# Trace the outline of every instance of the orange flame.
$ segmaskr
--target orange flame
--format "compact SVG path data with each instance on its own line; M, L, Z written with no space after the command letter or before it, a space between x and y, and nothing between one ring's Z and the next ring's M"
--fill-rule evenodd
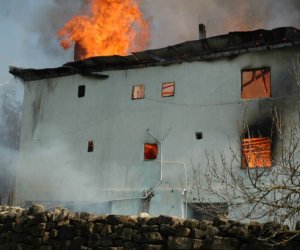
M90 16L76 16L66 23L64 27L57 32L61 46L65 49L69 49L72 45L74 43L78 44L84 54L80 56L80 59L96 56L119 55L127 55L130 51L143 50L148 45L149 37L149 28L148 24L144 18L142 13L139 8L139 3L134 0L91 0L90 5Z

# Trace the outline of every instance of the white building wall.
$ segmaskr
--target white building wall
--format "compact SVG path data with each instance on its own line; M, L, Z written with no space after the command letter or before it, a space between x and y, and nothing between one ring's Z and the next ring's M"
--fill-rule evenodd
M30 201L42 201L48 204L65 206L75 201L79 206L89 204L96 210L121 214L134 214L141 211L141 200L142 192L156 186L159 181L162 168L162 181L155 191L150 203L150 215L166 214L180 216L184 215L184 198L182 194L186 182L190 183L193 164L205 163L204 151L215 152L221 150L228 152L229 139L239 151L238 143L242 119L242 107L246 101L241 100L241 69L248 68L271 67L273 99L247 101L249 107L248 114L249 123L267 114L274 103L288 107L295 106L295 102L284 97L293 94L295 89L292 73L292 60L300 49L294 48L244 54L232 58L203 62L184 63L165 67L156 67L100 72L109 76L106 80L85 77L78 75L29 82L25 82L24 110L21 137L21 151L17 179L17 194L19 202ZM162 167L160 161L160 154L156 161L143 161L143 144L156 142L147 132L148 128L157 138L162 138L168 133L162 145ZM161 97L161 83L175 81L175 97ZM145 98L141 100L131 100L132 85L145 84ZM86 92L84 98L77 98L78 85L86 85ZM87 153L88 140L94 140L94 152ZM194 134L200 130L203 134L203 140L196 140ZM98 203L112 201L103 206ZM237 165L237 171L242 171Z

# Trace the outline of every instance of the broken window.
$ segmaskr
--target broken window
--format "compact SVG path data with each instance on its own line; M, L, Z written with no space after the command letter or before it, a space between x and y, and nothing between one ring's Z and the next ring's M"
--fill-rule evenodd
M143 99L144 97L145 89L144 85L136 85L132 87L132 97L133 101L135 99Z
M153 160L157 159L158 151L158 145L156 144L150 144L146 143L145 145L144 143L144 160Z
M170 97L174 96L175 90L175 82L171 82L167 83L163 83L162 86L162 97Z
M84 97L85 95L85 85L82 85L78 86L78 98Z
M248 167L249 168L267 168L272 166L271 155L271 139L267 137L258 137L254 138L246 138L242 139L242 167L244 168Z
M226 203L215 203L211 202L213 203L188 203L188 211L189 217L194 219L201 220L208 220L212 221L215 217L222 215L228 215L228 204Z
M242 99L243 99L266 98L271 97L271 72L270 68L262 68L258 69L248 69L242 70Z
M93 152L94 150L94 143L91 139L89 142L88 140L88 147L87 152Z

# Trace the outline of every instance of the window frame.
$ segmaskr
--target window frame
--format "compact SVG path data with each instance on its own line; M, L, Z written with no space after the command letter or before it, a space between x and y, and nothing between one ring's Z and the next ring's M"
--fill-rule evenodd
M174 97L175 95L175 89L176 85L175 81L170 81L172 82L164 82L162 83L161 92L161 97L165 98L166 97ZM173 86L173 90L172 94L168 95L169 94L165 95L164 94L164 85L171 85L172 88Z
M143 84L139 84L135 85L132 85L131 98L131 100L140 100L145 98L145 85ZM143 94L141 97L140 95L137 97L133 96L135 95L135 88L140 88L141 86L143 90Z
M79 85L78 88L78 98L82 98L85 97L86 90L86 86L84 85Z
M268 98L272 98L272 74L271 67L267 66L264 67L248 68L241 69L241 99L245 100L258 99ZM247 98L243 96L247 95L242 93L244 93L244 89L245 87L243 73L248 72L253 72L256 71L267 71L267 72L269 75L269 81L268 85L269 89L269 95L263 96L257 96L259 97L253 96ZM251 82L250 81L247 85L251 84Z
M159 152L158 153L159 149L158 144L156 143L144 143L144 147L143 158L144 161L152 161L157 160ZM147 145L155 146L155 154L156 152L155 158L146 157L146 149Z

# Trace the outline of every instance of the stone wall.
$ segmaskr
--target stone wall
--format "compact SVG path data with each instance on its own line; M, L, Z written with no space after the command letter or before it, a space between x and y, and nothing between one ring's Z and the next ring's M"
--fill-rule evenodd
M274 222L262 224L255 222L248 224L242 224L238 222L216 218L213 222L193 220L184 220L166 216L152 217L120 216L112 215L98 216L82 212L75 213L63 208L55 208L45 211L43 206L34 205L28 209L16 207L0 206L0 249L10 249L14 250L33 249L46 250L83 249L109 249L113 250L130 249L156 250L161 249L188 249L237 250L284 249L288 250L295 249L300 249L300 231L291 231L286 227Z

